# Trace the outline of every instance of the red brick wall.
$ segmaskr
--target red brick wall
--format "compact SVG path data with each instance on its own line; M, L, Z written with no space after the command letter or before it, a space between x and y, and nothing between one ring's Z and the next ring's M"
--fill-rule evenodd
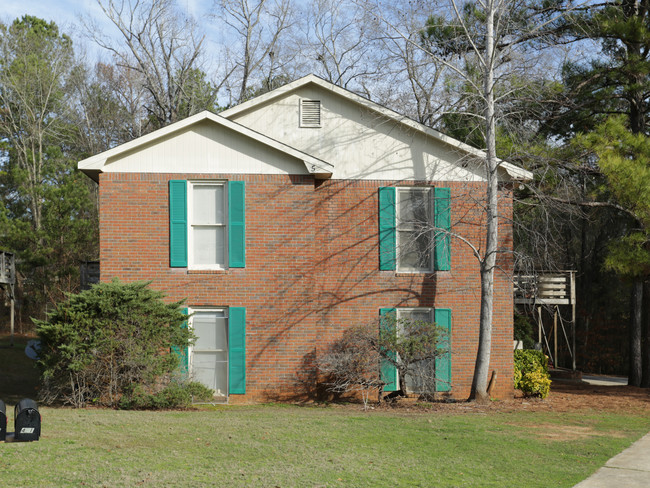
M186 298L188 307L244 306L247 311L247 395L231 397L231 401L255 401L306 397L314 387L308 367L317 351L349 326L376 320L381 307L435 307L452 309L452 395L457 398L467 397L471 384L478 337L480 286L477 261L469 247L457 239L452 239L452 271L423 275L378 271L377 187L395 184L387 181L335 181L315 182L311 176L259 175L131 174L105 173L100 175L100 253L102 281L118 276L122 281L153 280L152 287L168 293L170 301ZM168 230L168 180L173 179L229 179L246 180L246 268L204 272L169 267ZM512 287L509 275L513 264L509 253L500 254L500 272L495 273L495 302L491 368L499 371L494 397L512 396ZM446 182L433 185L451 187L453 230L479 247L484 233L484 215L475 202L481 200L484 184ZM500 232L503 248L512 249L511 206L510 192L502 191L502 213Z

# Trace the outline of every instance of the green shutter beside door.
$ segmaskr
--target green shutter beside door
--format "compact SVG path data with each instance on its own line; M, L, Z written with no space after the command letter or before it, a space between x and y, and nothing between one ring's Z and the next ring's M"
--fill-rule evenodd
M245 268L245 181L230 181L228 184L228 244L229 266L233 268Z
M382 358L380 366L380 371L381 379L385 384L383 391L388 392L398 391L398 377L397 368L388 359ZM392 326L392 322L386 321L382 318L391 314L394 318L396 313L396 308L382 308L380 311L380 328ZM396 357L394 352L389 352L392 358Z
M171 350L173 354L177 355L179 359L179 367L180 373L183 377L187 377L189 369L188 354L188 347L180 348L177 346L172 346ZM187 328L188 326L187 320L182 323L181 328ZM181 310L184 315L188 315L188 310L189 309L185 308Z
M229 358L229 394L245 394L246 390L246 356L245 351L246 345L246 310L242 307L233 307L229 308L228 328Z
M170 267L187 267L188 258L187 245L187 182L184 180L169 180L169 211L170 225L169 229L170 241Z
M395 270L396 266L396 189L393 187L380 187L378 191L379 209L379 270Z
M451 253L450 244L451 240L448 232L451 228L450 201L450 188L435 188L435 227L442 230L435 230L435 270L446 271L451 270Z
M436 391L443 392L450 391L451 387L451 309L435 309L435 323L440 327L447 331L446 337L444 342L438 346L447 350L446 354L437 357L435 362L436 386Z

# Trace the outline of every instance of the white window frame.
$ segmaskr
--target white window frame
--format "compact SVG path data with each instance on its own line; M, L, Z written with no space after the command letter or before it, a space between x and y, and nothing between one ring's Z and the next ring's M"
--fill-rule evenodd
M228 269L228 188L227 180L190 180L188 183L188 194L187 199L188 203L187 216L188 254L188 270L223 270ZM197 186L214 186L218 185L223 187L223 200L224 220L224 224L217 224L217 226L224 228L224 262L221 264L217 263L213 264L194 264L194 234L192 231L195 226L214 227L216 225L209 224L202 225L200 224L193 224L194 196L193 188Z
M188 326L192 331L194 330L193 315L196 312L223 312L226 323L226 334L228 339L229 329L229 309L226 307L188 307L188 313L190 316L188 320ZM193 344L189 344L188 347L188 372L189 376L193 381L193 361L195 348ZM229 341L228 346L225 351L226 353L226 370L229 371L230 354L229 353ZM228 398L229 394L229 374L226 375L225 397ZM199 352L205 352L210 350L199 350Z
M435 210L433 204L434 200L432 187L420 187L415 186L411 187L396 187L396 198L395 226L396 232L396 271L403 273L432 273L434 270L434 233L433 231L435 215ZM427 196L427 201L429 208L429 222L430 228L429 232L430 236L429 240L430 246L428 253L429 266L424 268L419 268L401 265L400 230L407 231L415 230L412 225L400 222L400 210L402 195L405 191L410 193L413 192L424 192Z
M405 307L401 308L396 308L397 328L396 333L399 337L400 333L400 320L403 319L405 314L416 312L427 312L429 315L429 323L435 323L435 309L431 307ZM433 393L431 392L427 392L410 390L405 383L404 388L408 393ZM400 380L398 377L398 390L400 386Z

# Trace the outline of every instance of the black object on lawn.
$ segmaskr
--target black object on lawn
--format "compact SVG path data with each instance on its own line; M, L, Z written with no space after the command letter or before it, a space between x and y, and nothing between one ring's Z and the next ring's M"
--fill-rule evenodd
M2 441L6 440L7 426L6 407L5 403L1 400L0 401L0 441Z
M36 402L30 399L25 398L16 405L14 411L14 420L15 430L14 439L18 441L34 441L39 439L41 432L41 417Z

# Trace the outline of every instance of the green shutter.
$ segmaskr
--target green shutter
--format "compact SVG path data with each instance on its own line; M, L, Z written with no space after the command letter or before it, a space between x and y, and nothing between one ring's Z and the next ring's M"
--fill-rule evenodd
M442 229L448 231L451 229L450 200L450 188L435 188L435 225L438 229ZM435 270L446 271L451 270L451 254L450 243L451 241L449 233L440 230L436 230L435 235Z
M379 208L379 270L395 270L396 266L396 189L393 187L380 187L378 192Z
M179 357L179 368L181 376L187 377L189 368L188 361L188 347L186 346L182 349L177 346L171 346L172 353ZM182 323L181 327L186 329L188 325L187 320ZM184 308L182 311L183 314L188 315L188 309Z
M246 378L246 356L245 352L246 332L246 312L245 308L239 307L231 307L229 310L228 329L229 347L229 394L245 394L246 390L245 386Z
M447 353L436 358L435 364L436 384L436 391L443 392L448 392L451 388L451 309L435 309L435 321L437 325L447 331L445 341L437 346L440 348L445 348Z
M169 229L170 241L170 267L187 267L188 258L187 247L187 182L184 180L169 180L169 211L170 225Z
M230 181L228 184L228 237L228 244L229 266L233 268L240 268L245 267L245 181Z
M398 391L398 377L397 368L389 360L382 358L380 368L381 379L385 384L383 390L386 392ZM387 327L391 325L388 321L382 320L384 316L391 314L395 316L396 312L396 308L382 308L380 311L380 327ZM389 355L394 358L395 353L390 351Z

